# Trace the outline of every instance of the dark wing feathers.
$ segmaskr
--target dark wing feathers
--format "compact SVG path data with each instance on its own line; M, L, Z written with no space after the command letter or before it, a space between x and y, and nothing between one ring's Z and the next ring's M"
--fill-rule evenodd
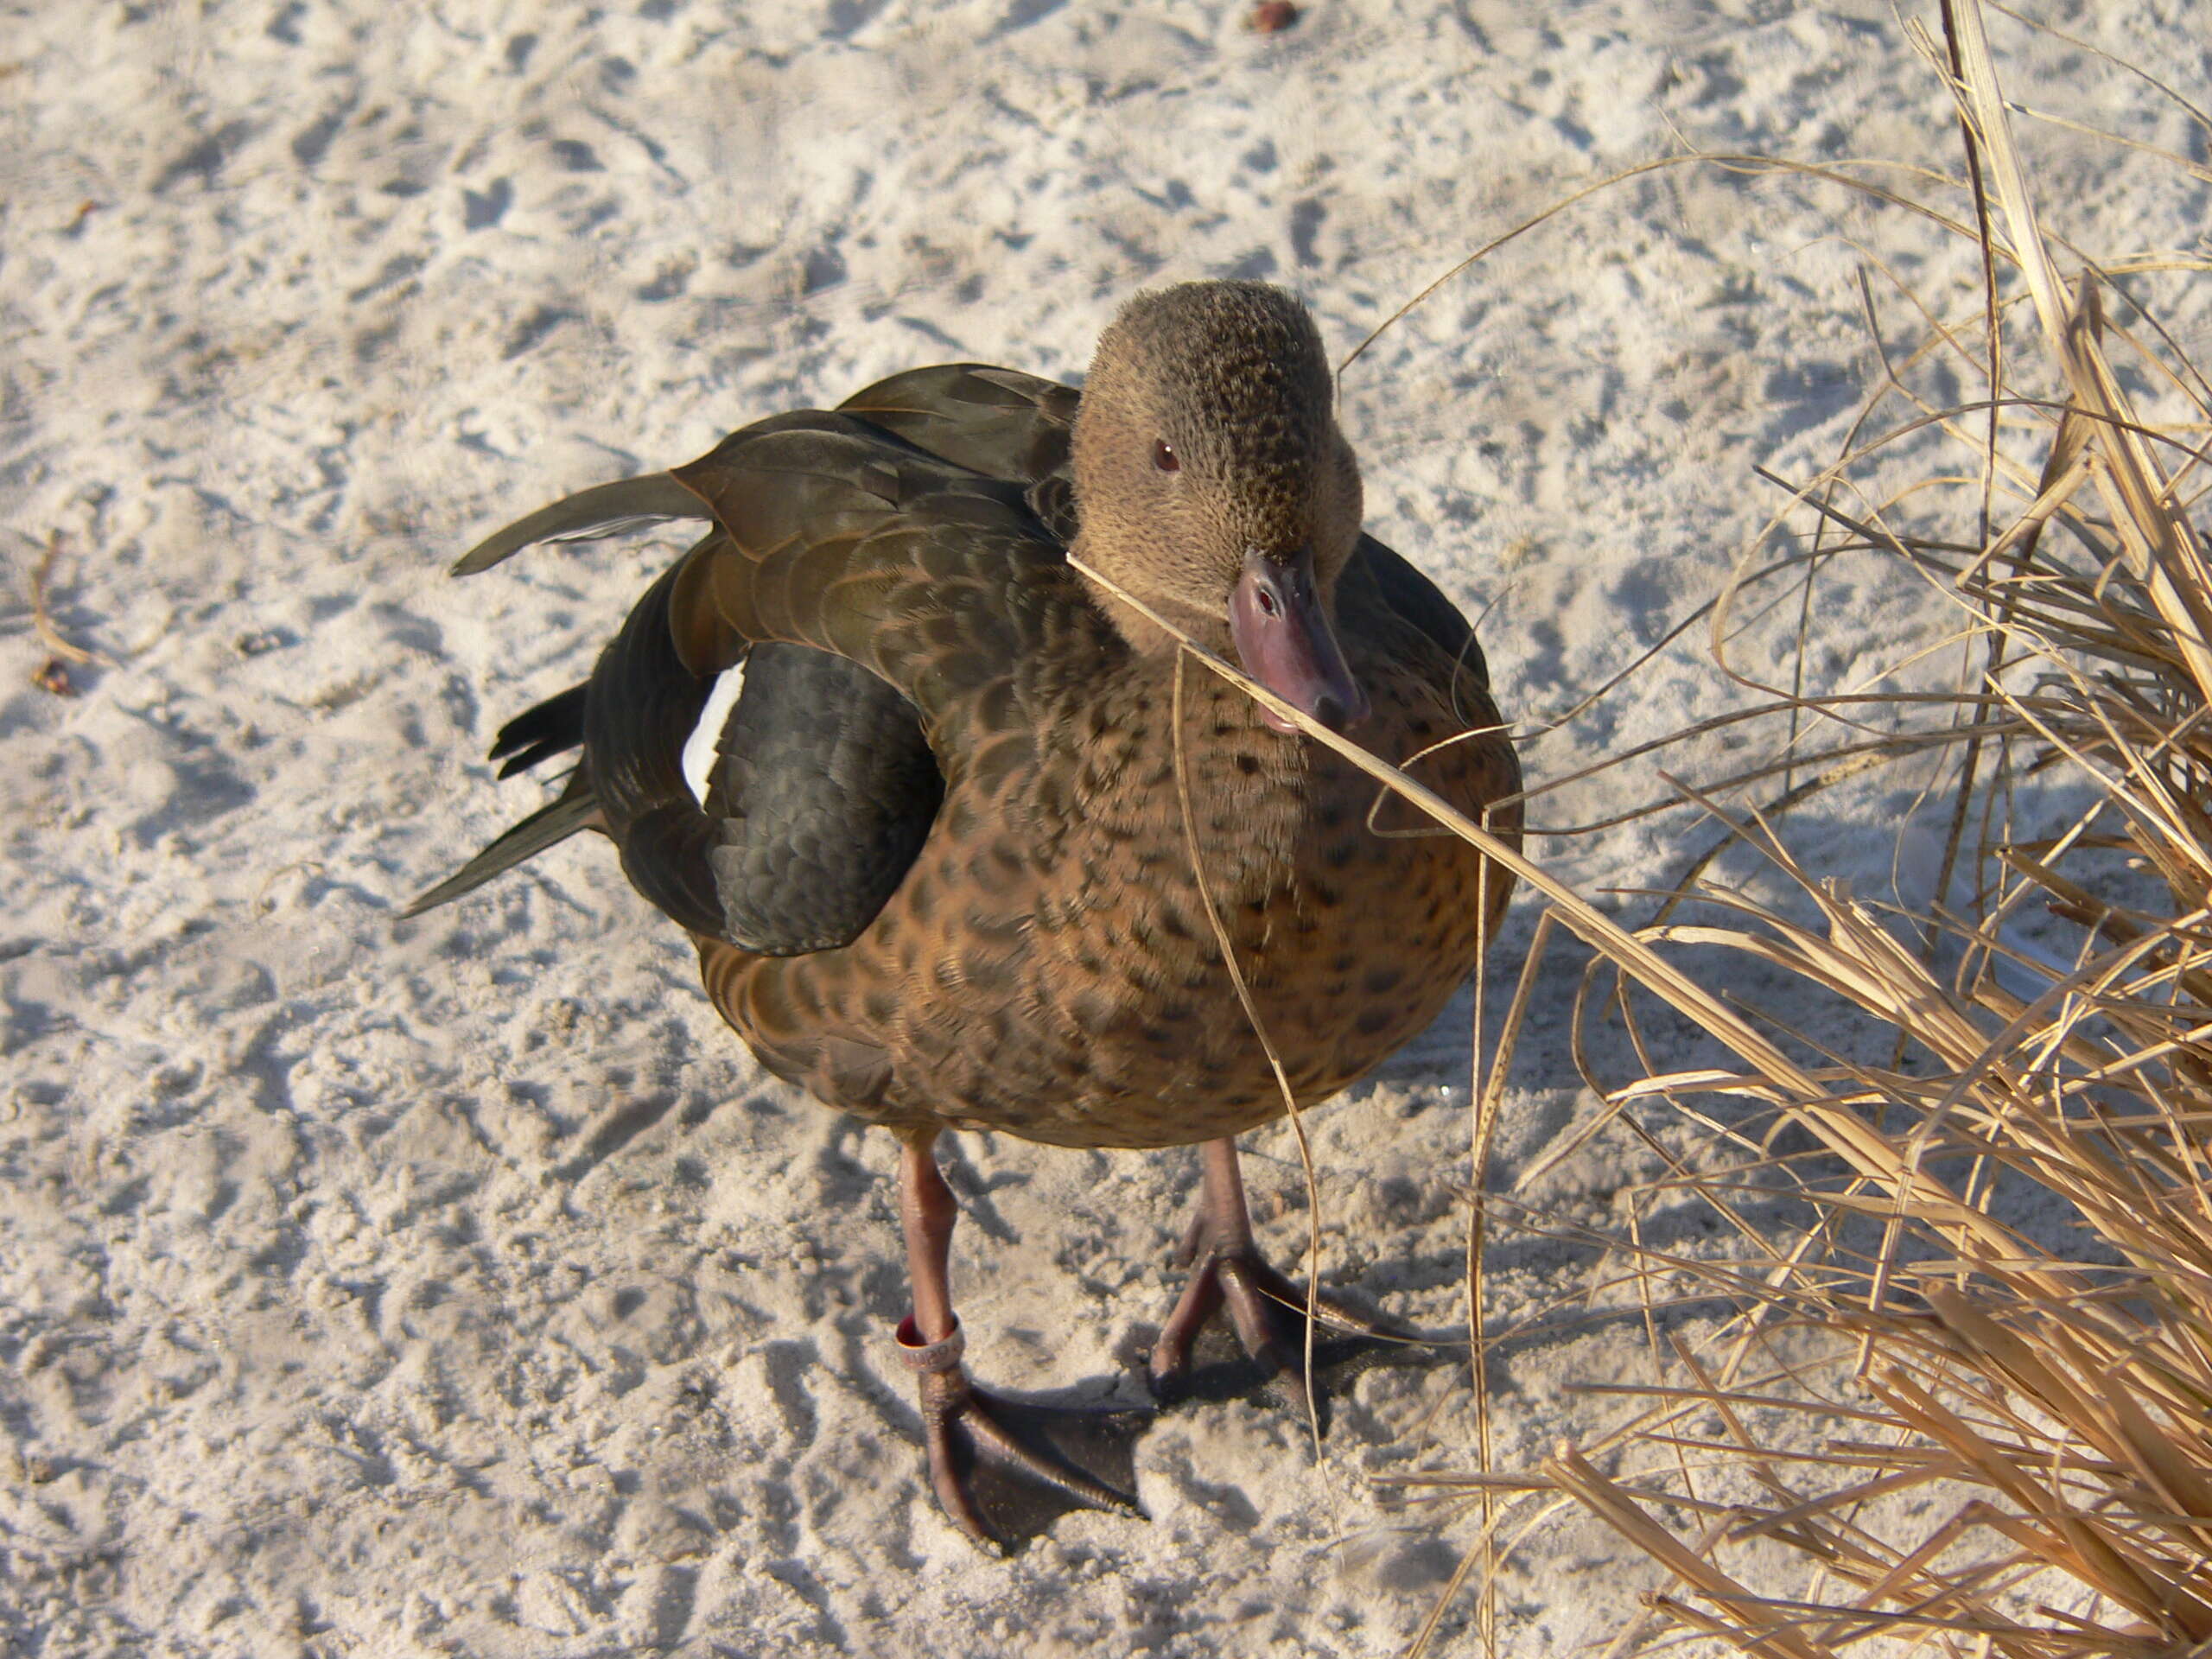
M723 911L721 937L765 954L792 955L841 946L858 937L895 891L921 846L942 798L943 781L911 704L877 677L840 657L801 646L768 643L751 652L738 704L723 729L709 783L706 815L715 826L715 842L707 855Z
M582 746L584 741L584 706L588 687L578 684L530 709L501 728L487 758L504 762L497 775L502 781L553 756Z
M753 440L742 433L676 474L710 505L731 548L715 557L701 597L731 632L747 639L804 645L843 657L875 673L915 703L927 728L957 715L983 683L1028 671L1024 620L1039 608L1014 602L1025 588L1059 596L1065 608L1084 608L1063 550L1028 512L1019 484L987 479L919 452L848 414L826 414L803 430L785 429ZM940 733L940 753L959 749L960 734Z
M913 370L873 385L840 406L941 461L984 477L1025 486L1029 510L1058 542L1071 543L1077 527L1070 466L1072 426L1081 395L1076 389L1014 371L966 363Z
M943 461L984 477L1026 484L1064 469L1068 461L1073 418L1081 396L1075 389L1011 371L964 363L910 371L870 386L840 405L841 411L859 417Z
M626 873L641 894L692 931L720 936L721 912L707 859L714 829L692 794L682 769L682 753L712 690L713 679L692 674L677 656L669 623L669 600L683 565L680 561L651 587L600 657L588 687L584 713L585 765Z
M468 575L490 569L519 550L539 542L584 538L675 518L705 518L709 516L702 503L666 473L611 482L582 491L531 513L493 533L465 554L452 568L452 575Z
M399 912L408 918L458 898L548 848L585 829L600 827L597 802L578 772L563 795L506 830L459 871L417 897Z
M1486 663L1470 624L1455 606L1428 577L1392 550L1371 537L1363 535L1339 582L1337 600L1340 616L1349 626L1363 609L1372 609L1429 638L1454 664L1452 708L1463 719L1489 687Z
M764 953L794 955L849 943L870 922L900 881L933 820L944 786L914 706L880 674L883 665L909 660L890 632L870 641L882 604L913 606L928 565L915 554L885 559L887 538L918 508L962 480L944 465L853 420L835 416L784 416L728 440L709 458L732 504L721 525L650 588L600 658L589 684L560 694L502 728L493 757L508 762L503 775L579 745L586 760L556 806L518 825L417 908L459 895L587 823L615 840L628 879L645 898L690 931ZM480 545L467 569L482 569L534 539L584 533L608 516L674 505L671 485L703 517L700 497L669 476L588 492L526 518ZM779 632L764 617L812 619L801 644L753 645L744 687L722 733L712 784L715 810L704 810L683 777L682 755L719 671L747 657L749 641L774 641ZM717 599L741 572L743 603ZM747 560L734 537L742 532L763 550Z
M720 735L707 808L697 803L682 771L682 751L712 690L713 680L686 669L676 649L671 604L683 589L681 563L655 583L602 656L588 689L584 738L594 787L628 877L644 896L692 931L772 956L801 954L849 944L873 920L904 875L935 817L943 784L912 704L863 667L819 650L767 642L748 652L743 687Z

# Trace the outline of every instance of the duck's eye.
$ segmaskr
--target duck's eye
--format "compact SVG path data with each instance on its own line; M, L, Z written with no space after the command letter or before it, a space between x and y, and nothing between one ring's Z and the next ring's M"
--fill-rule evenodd
M1153 448L1154 465L1163 473L1173 473L1179 470L1181 462L1173 447L1164 440L1156 440Z

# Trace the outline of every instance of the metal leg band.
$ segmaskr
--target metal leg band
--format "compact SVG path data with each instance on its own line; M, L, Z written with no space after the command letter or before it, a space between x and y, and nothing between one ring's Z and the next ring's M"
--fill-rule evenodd
M964 1351L964 1332L957 1320L949 1335L933 1342L922 1342L913 1318L910 1313L899 1325L895 1334L901 1362L915 1372L926 1376L948 1372L959 1367Z

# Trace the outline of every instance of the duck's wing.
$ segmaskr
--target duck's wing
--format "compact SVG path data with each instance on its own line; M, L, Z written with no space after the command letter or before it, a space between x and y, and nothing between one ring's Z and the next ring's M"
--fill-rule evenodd
M740 698L720 733L703 813L713 830L705 860L721 913L715 936L760 954L788 956L839 947L856 939L899 887L926 837L944 795L944 781L912 703L868 671L839 657L804 646L772 643L754 646L748 655Z
M683 777L681 756L713 684L684 671L667 635L667 600L689 556L653 584L601 655L590 681L538 704L500 729L493 759L509 758L501 777L579 747L584 753L557 799L507 830L458 872L416 898L402 913L410 917L457 898L583 829L599 829L616 841L626 872L644 897L689 928L719 932L720 910L706 856L712 832Z
M677 647L695 671L711 671L751 642L780 641L830 652L874 673L916 707L939 759L949 769L976 759L986 745L1025 741L1045 702L1097 674L1121 647L1066 563L1065 548L1029 507L1020 482L994 480L920 451L855 415L817 415L806 427L739 433L700 461L671 472L710 509L726 544L690 567L673 603Z
M1469 621L1433 581L1411 563L1372 536L1363 534L1339 582L1338 599L1340 616L1355 627L1360 613L1389 618L1413 628L1430 640L1454 664L1453 687L1455 706L1465 690L1487 695L1490 683L1486 662Z
M1065 467L1069 458L1073 419L1081 397L1077 389L1021 372L977 364L953 364L907 371L861 390L839 406L841 411L890 432L926 454L984 477L1029 483Z
M721 735L703 814L715 828L707 861L722 920L715 935L764 954L794 955L850 943L896 891L931 829L950 779L975 772L1002 777L1032 753L1052 694L1077 677L1093 677L1118 643L1081 591L1059 544L1028 511L1020 483L977 475L988 439L1006 459L1011 426L955 444L950 423L937 435L960 460L938 457L847 410L737 433L701 461L672 471L712 512L718 533L689 559L669 590L665 636L685 671L703 681L743 655L745 687Z
M652 507L661 518L679 517L669 484L715 530L648 590L600 660L592 678L504 728L495 753L512 772L581 745L585 756L560 803L515 829L415 907L454 897L582 826L606 829L639 891L690 930L763 954L800 954L850 943L893 893L927 833L943 795L945 763L1005 766L1016 759L1033 730L1018 704L1056 675L1080 675L1108 641L1065 565L1064 550L1027 505L1023 487L918 448L894 428L849 414L805 412L748 427L690 467L575 496L488 538L461 567L476 572L550 532L572 537ZM934 442L967 459L1010 469L1049 449L1033 401L998 423L961 426L939 398ZM720 734L705 805L691 795L681 760L720 673L742 663L746 681ZM920 422L912 399L883 410L893 422ZM934 384L989 387L963 370Z
M1035 495L1032 509L1062 542L1072 539L1074 525L1069 464L1072 423L1081 394L1074 388L1014 371L978 364L954 364L907 371L869 386L840 405L840 412L879 429L936 460L987 479L1019 483ZM609 537L673 520L709 520L712 516L698 496L667 472L594 486L524 516L486 537L451 567L454 575L478 575L533 544ZM804 410L758 423L739 435L758 437L787 427L804 427L820 416Z
M1021 485L1032 512L1063 543L1073 541L1077 527L1071 461L1072 427L1082 394L1073 387L1011 370L976 364L956 364L908 371L867 388L840 406L841 410L880 427L931 456L983 477Z
M500 528L474 545L450 568L452 575L473 575L491 569L522 550L537 543L597 539L674 520L711 521L712 515L699 498L665 471L589 486ZM766 419L745 429L745 435L760 435L820 418L814 411L798 411Z
M932 823L944 786L912 705L868 671L817 649L768 644L748 652L741 693L721 727L704 805L692 794L682 757L714 690L715 676L691 672L677 651L671 606L688 565L712 548L712 537L649 588L599 659L590 681L537 705L501 729L492 758L509 757L502 777L573 748L585 752L560 797L502 835L456 874L423 893L403 912L410 916L459 897L584 828L601 829L615 842L625 873L642 896L690 931L766 955L794 955L840 946L858 937L896 889Z
M591 539L674 519L706 518L696 496L663 473L607 483L575 493L501 528L471 549L451 569L454 575L474 575L493 567L522 549L541 542Z

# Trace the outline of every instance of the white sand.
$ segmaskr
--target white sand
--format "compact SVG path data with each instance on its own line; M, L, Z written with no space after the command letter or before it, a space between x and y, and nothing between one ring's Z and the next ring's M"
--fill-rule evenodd
M0 34L0 502L8 565L0 744L8 907L0 954L0 1647L33 1655L1389 1654L1427 1612L1472 1528L1381 1509L1370 1474L1472 1462L1464 1375L1363 1379L1317 1471L1290 1419L1266 1405L1204 1408L1162 1421L1140 1459L1150 1524L1084 1516L1010 1564L974 1552L933 1510L887 1329L905 1307L887 1173L893 1149L761 1076L702 1001L683 942L629 892L602 843L578 843L414 925L393 909L543 797L477 764L499 721L576 677L671 543L537 551L466 588L440 572L480 531L576 486L691 458L730 428L914 363L971 357L1072 375L1115 302L1140 284L1210 273L1268 276L1306 294L1342 351L1452 258L1586 179L1681 147L1958 163L1946 104L1888 13L1646 0L1552 8L1321 2L1287 35L1254 38L1234 6L1055 0L665 0L597 6L296 0L81 7L18 0ZM1853 236L1955 315L1971 314L1974 265L1942 232L1821 187L1684 169L1627 184L1458 279L1352 368L1344 393L1377 530L1478 606L1503 703L1528 719L1561 710L1709 592L1777 500L1752 464L1801 477L1828 458L1874 365L1857 318ZM1089 1156L971 1137L947 1148L968 1215L956 1264L979 1376L1018 1389L1110 1379L1164 1312L1194 1166L1188 1154ZM1469 1047L1465 1008L1314 1123L1332 1287L1432 1327L1459 1324ZM1517 1658L1587 1649L1659 1579L1590 1523L1542 1533L1502 1586L1502 1650ZM2091 140L2027 129L2063 228L2104 252L2194 241L2205 188ZM1624 1323L1512 1353L1493 1372L1501 1463L1522 1465L1618 1409L1562 1393L1568 1380L1639 1373L1641 1335ZM1996 21L2021 97L2202 158L2203 139L2139 85ZM1694 639L1529 759L1548 777L1730 702ZM1594 1109L1565 1052L1566 962L1551 975L1509 1104L1501 1185ZM1819 671L1848 680L1925 638L1940 607L1871 569L1831 588ZM1679 820L1533 849L1592 888L1663 881L1693 844ZM2071 29L2201 88L2199 25L2149 4L2073 8ZM56 623L107 658L68 700L37 690L27 573L53 537ZM1492 1256L1496 1319L1575 1291L1595 1255L1510 1238ZM1644 1162L1608 1141L1578 1155L1546 1189L1555 1217L1609 1225ZM1306 1215L1289 1136L1274 1129L1247 1160L1269 1245L1292 1266ZM1545 802L1546 823L1595 818L1658 787L1649 764ZM1878 879L1890 843L1835 803L1830 850ZM1523 905L1500 945L1510 966L1533 925Z

